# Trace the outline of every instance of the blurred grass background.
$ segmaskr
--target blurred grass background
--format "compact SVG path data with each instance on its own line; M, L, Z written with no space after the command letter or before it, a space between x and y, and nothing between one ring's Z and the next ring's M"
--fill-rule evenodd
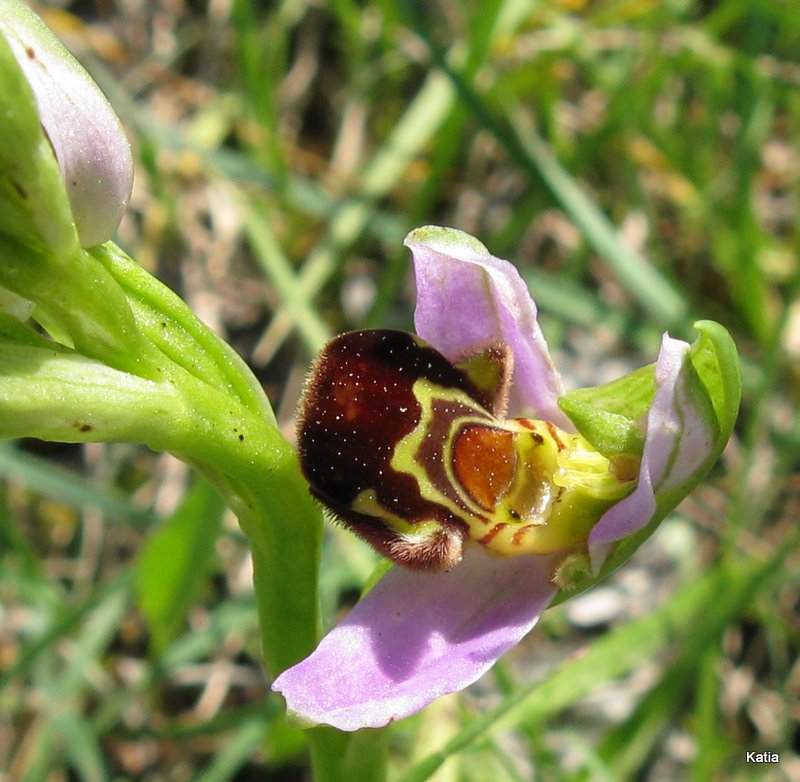
M800 432L796 412L800 374L800 232L800 15L793 0L430 0L275 0L65 0L34 6L95 76L123 118L136 151L137 173L132 205L118 233L121 246L178 292L243 354L264 383L288 435L307 362L328 336L353 327L410 328L414 291L402 238L412 228L430 222L462 228L517 264L540 306L543 327L570 385L596 384L653 359L663 330L691 339L693 319L714 318L731 330L743 356L745 392L740 424L719 468L609 584L548 613L539 629L479 684L394 728L392 779L462 782L541 780L800 780L800 588L797 523L800 512ZM176 460L126 445L61 446L30 441L0 448L0 778L1 782L307 780L303 735L287 727L260 665L248 555L235 521ZM323 603L331 623L355 599L375 557L358 542L331 528L323 562ZM778 765L745 765L747 750L779 752Z

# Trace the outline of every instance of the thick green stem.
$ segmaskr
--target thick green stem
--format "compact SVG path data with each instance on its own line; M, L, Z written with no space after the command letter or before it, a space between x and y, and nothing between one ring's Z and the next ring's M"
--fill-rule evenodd
M196 465L218 484L238 517L251 546L254 566L254 581L260 624L263 652L268 670L275 675L301 660L311 652L319 637L320 626L317 597L317 581L322 535L319 508L311 501L305 482L300 476L294 450L270 427L265 426L264 437L250 443L251 429L238 444L230 443L226 453L206 440L207 445L193 448L192 457L201 461ZM307 732L315 782L349 782L362 779L377 782L386 780L388 729L345 733L329 728L315 728ZM213 415L204 419L214 428ZM218 432L226 423L221 420Z
M384 782L387 776L387 764L389 729L366 729L348 734L326 727L309 730L307 735L311 749L311 756L314 782L353 782L353 780L369 780L369 782Z
M273 451L267 460L245 448L233 458L218 458L218 454L198 455L199 449L187 459L215 482L236 514L251 547L254 570L254 585L259 617L263 653L267 670L274 676L302 659L312 651L319 637L318 574L322 535L322 527L319 510L313 504L298 472L294 453L288 444L278 452ZM239 465L235 473L228 472L232 465ZM249 462L249 467L242 469L243 462Z

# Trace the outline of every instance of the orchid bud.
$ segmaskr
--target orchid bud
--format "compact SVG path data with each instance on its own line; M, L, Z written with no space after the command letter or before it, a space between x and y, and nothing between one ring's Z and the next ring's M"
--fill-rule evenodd
M53 150L62 174L81 245L87 247L109 240L116 231L131 194L133 174L131 150L119 120L105 97L89 75L38 17L18 0L0 0L0 32L6 39L34 94L41 124Z

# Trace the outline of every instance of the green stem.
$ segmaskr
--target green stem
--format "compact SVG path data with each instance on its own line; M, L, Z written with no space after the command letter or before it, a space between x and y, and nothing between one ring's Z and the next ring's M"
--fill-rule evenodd
M182 456L216 484L237 516L250 545L254 569L254 584L261 634L261 645L267 669L272 677L306 657L313 650L319 637L318 576L322 536L322 527L319 511L313 504L298 471L294 452L287 443L279 450L273 449L267 459L260 449L241 448L240 452L230 457L201 453L204 449L195 449L192 457Z
M369 782L384 782L387 776L389 730L385 728L376 730L366 729L348 734L324 726L307 731L307 736L310 746L314 782L351 782L355 780L369 780Z
M297 663L312 651L320 635L320 622L318 610L318 574L323 530L319 508L312 501L298 467L295 451L263 416L243 417L234 426L227 409L210 403L214 393L193 397L200 403L193 420L200 420L208 430L207 436L192 431L186 439L175 431L175 451L194 464L218 485L237 516L251 546L254 566L254 582L262 639L262 647L267 669L274 675ZM307 732L315 782L348 782L355 779L384 780L386 776L388 731L371 730L348 734L329 728L317 728Z

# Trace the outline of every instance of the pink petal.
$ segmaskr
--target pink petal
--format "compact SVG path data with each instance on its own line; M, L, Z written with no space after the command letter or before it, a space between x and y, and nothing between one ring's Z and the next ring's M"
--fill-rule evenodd
M411 250L415 266L417 293L415 327L418 334L452 361L458 361L492 343L507 344L512 350L514 361L507 417L533 417L548 420L572 431L572 426L556 403L563 390L560 377L553 366L545 340L537 321L537 310L525 284L514 266L507 261L492 256L480 242L467 234L453 229L429 226L413 230L404 241Z
M348 732L367 727L380 727L413 714L442 695L460 690L474 682L532 629L555 594L548 558L527 556L499 559L469 549L460 565L444 574L424 574L396 568L389 572L323 640L309 657L279 676L272 687L284 695L289 713L306 724L326 724Z
M706 461L714 448L715 436L692 397L690 380L689 345L664 334L655 370L656 395L647 415L647 430L638 484L633 493L609 509L594 527L589 538L589 548L594 570L599 569L612 543L636 532L646 526L656 511L658 495L676 487L690 478Z

